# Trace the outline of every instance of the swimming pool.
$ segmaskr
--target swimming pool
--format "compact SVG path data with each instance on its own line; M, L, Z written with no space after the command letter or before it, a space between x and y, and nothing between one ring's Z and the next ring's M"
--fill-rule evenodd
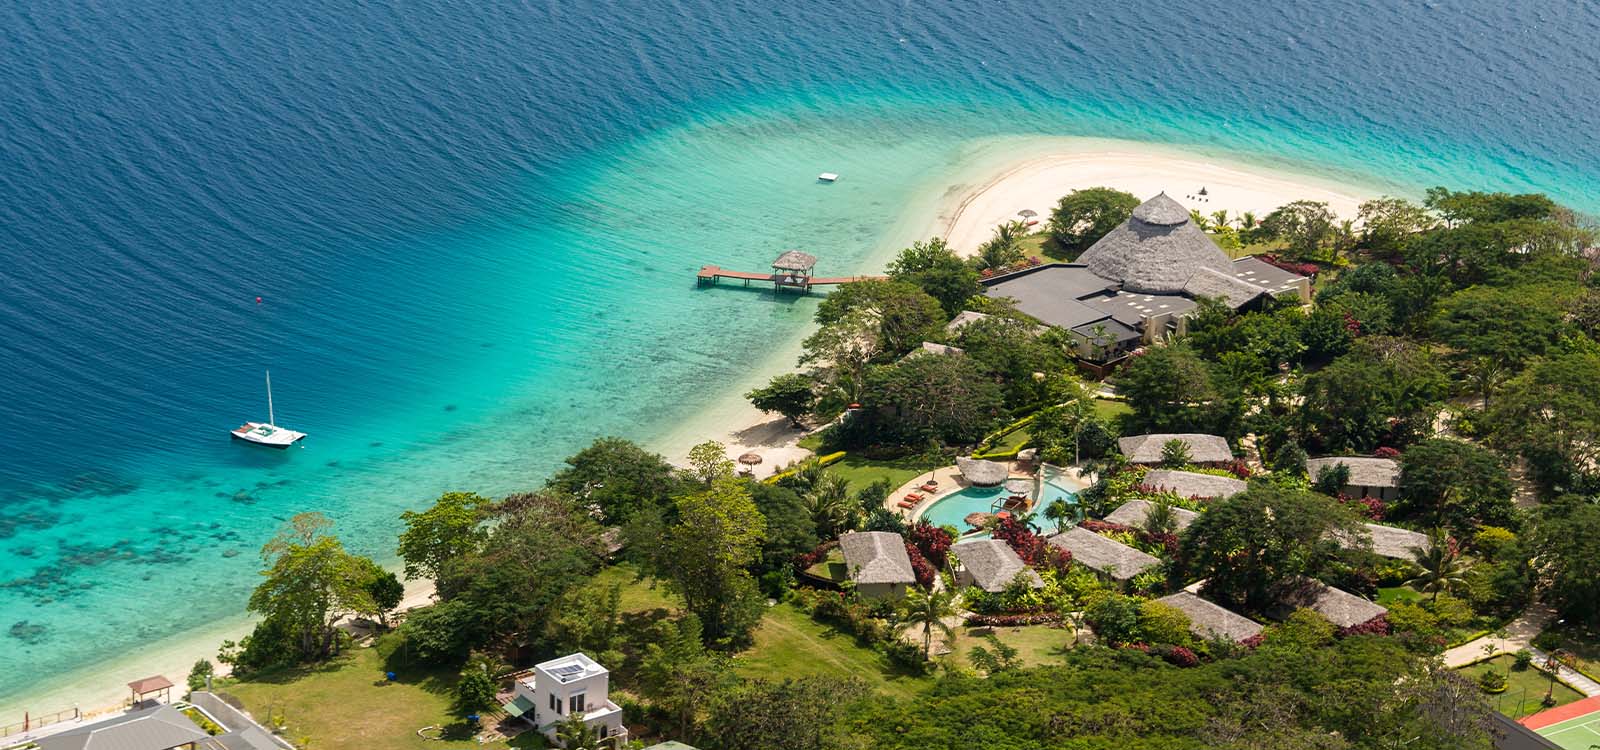
M936 526L953 526L965 532L971 529L964 520L968 514L976 512L989 513L996 501L1002 499L1005 493L1002 487L966 487L936 499L919 517Z

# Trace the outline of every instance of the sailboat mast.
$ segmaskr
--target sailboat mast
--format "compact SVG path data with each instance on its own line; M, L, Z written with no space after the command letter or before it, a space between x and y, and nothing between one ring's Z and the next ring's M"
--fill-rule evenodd
M270 376L270 369L266 373L266 383L269 406L269 424L275 425L275 416L273 413L273 407L271 387Z

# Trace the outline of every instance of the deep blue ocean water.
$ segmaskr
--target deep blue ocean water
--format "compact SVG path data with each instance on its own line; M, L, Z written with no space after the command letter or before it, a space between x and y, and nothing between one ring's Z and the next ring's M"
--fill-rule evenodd
M0 588L0 706L15 706L63 676L241 612L264 540L293 512L324 510L355 549L389 556L398 512L452 488L498 493L534 486L565 456L603 433L650 440L695 413L808 321L812 303L694 287L689 274L702 263L757 267L786 246L813 249L831 274L871 270L895 216L940 187L979 139L1016 135L1089 135L1153 141L1398 185L1543 190L1584 211L1600 209L1598 6L1563 2L1278 2L1114 3L706 2L596 2L228 3L41 0L0 6ZM230 444L223 430L265 415L262 372L272 368L280 422L312 433L304 448L278 455ZM812 179L824 168L847 178L823 190Z

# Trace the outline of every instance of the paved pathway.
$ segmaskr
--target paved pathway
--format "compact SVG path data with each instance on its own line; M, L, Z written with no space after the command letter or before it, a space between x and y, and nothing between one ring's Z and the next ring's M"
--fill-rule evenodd
M1504 628L1504 638L1492 633L1448 650L1442 655L1446 666L1454 669L1486 658L1485 644L1493 644L1495 648L1494 654L1513 653L1519 650L1531 648L1531 641L1554 616L1554 611L1541 604L1535 604Z
M1452 668L1459 667L1484 659L1489 655L1484 646L1494 644L1494 655L1509 654L1525 649L1533 655L1535 665L1542 669L1548 658L1547 654L1531 645L1531 641L1555 616L1554 611L1541 604L1536 604L1504 628L1504 638L1493 634L1479 638L1448 650L1443 654L1445 665ZM1586 696L1600 696L1600 684L1593 680L1569 668L1563 666L1558 670L1557 677Z

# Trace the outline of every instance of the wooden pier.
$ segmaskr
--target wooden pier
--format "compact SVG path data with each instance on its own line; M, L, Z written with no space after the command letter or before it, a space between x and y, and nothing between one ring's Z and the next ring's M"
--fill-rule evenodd
M776 290L793 289L803 292L814 286L823 286L838 285L866 280L887 280L886 276L863 275L843 277L816 277L792 274L743 272L724 269L714 265L701 266L697 274L697 283L702 285L715 284L725 279L740 281L747 287L753 282L772 283Z

